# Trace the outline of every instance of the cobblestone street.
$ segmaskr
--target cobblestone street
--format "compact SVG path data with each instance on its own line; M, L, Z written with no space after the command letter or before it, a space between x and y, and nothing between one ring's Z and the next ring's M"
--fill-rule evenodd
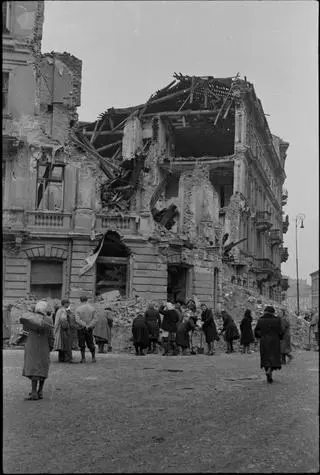
M293 362L274 374L274 383L268 386L259 365L259 355L217 354L212 357L201 355L186 357L163 357L156 355L141 357L124 354L97 355L98 363L92 364L89 357L86 365L57 363L57 354L52 354L52 365L42 401L28 402L23 400L29 390L29 381L21 376L23 361L23 350L4 350L4 473L58 473L207 472L275 472L280 473L315 472L319 471L318 430L318 352L296 352ZM74 353L75 360L80 356Z

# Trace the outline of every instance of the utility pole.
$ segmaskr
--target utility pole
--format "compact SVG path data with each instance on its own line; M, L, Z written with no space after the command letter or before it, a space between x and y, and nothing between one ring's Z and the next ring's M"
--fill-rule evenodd
M303 223L306 216L302 213L300 213L296 216L295 221L295 237L296 257L296 271L297 291L297 311L299 316L300 314L300 305L299 286L299 277L298 256L298 223L300 223L300 228L303 229L304 227L304 223Z

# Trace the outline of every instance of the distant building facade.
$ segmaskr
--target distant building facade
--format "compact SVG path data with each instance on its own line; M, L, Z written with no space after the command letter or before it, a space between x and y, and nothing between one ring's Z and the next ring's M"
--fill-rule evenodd
M301 311L305 311L310 310L311 306L311 286L307 283L307 279L299 279L299 306ZM297 280L295 279L288 278L288 288L286 292L286 297L284 301L290 311L295 312L297 309Z
M311 304L312 308L316 308L319 309L319 270L316 271L310 274L311 278Z

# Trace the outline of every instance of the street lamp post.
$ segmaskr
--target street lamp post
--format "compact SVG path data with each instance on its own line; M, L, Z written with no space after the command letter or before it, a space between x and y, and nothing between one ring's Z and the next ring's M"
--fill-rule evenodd
M300 213L296 216L295 221L295 244L296 250L296 269L297 289L297 311L299 316L300 314L300 309L299 288L299 282L298 253L298 235L297 231L298 227L298 223L300 223L300 228L303 229L304 227L304 222L303 224L305 217L306 217L304 213Z

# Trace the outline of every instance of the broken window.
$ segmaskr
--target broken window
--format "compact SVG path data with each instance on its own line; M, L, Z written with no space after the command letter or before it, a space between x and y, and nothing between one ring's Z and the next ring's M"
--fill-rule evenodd
M190 292L189 291L192 283L191 280L191 268L181 265L169 265L168 268L167 296L168 301L184 303L188 300Z
M175 197L178 197L179 193L179 175L172 175L168 178L165 190L165 199L168 200Z
M129 297L129 251L126 246L122 243L118 233L109 231L107 234L104 243L97 260L96 271L96 295L100 295L117 289L122 297Z
M9 72L3 72L2 75L2 89L3 107L3 112L7 112L8 110L8 102L9 84Z
M218 167L210 171L210 181L216 191L219 195L220 207L221 208L228 206L230 202L230 199L233 193L233 176L234 174L233 169L233 165L227 165L223 167Z
M47 298L54 298L61 299L62 295L63 277L63 265L62 261L48 260L33 260L31 263L30 288L30 292L38 299Z
M11 12L12 6L10 1L4 1L2 4L2 27L3 33L9 33L11 29Z
M60 164L53 164L49 162L38 162L37 179L37 185L36 208L38 209L54 211L63 211L63 193L64 171L64 165Z

